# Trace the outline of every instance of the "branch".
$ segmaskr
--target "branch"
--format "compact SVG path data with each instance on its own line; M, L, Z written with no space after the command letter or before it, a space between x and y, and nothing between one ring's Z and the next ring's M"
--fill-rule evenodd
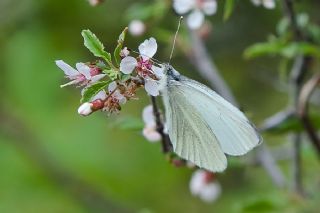
M167 153L171 152L173 148L169 137L164 131L164 123L161 118L161 114L159 110L159 108L157 104L156 99L154 96L149 96L151 97L151 101L153 108L153 113L155 117L156 123L156 128L158 132L161 136L161 140L162 148L163 153Z
M290 99L291 97L291 102L289 107L293 107L296 113L298 109L298 100L303 81L313 59L307 56L298 56L295 60L293 67L290 73L290 80L291 92ZM295 189L298 194L302 195L306 194L303 192L302 179L301 158L300 154L301 150L301 136L298 132L293 136L294 152L294 177ZM284 16L287 16L289 18L291 27L294 37L294 41L299 41L306 40L304 37L302 32L298 26L296 18L296 14L294 9L293 0L283 0L284 12Z
M315 74L312 78L305 83L301 90L300 95L298 101L298 107L297 111L300 118L309 137L309 138L317 152L319 159L320 157L320 139L317 134L316 129L313 125L311 121L309 116L308 103L311 96L313 92L320 83L320 74Z
M197 69L201 76L208 81L212 89L213 89L219 94L231 103L236 106L238 106L238 104L235 98L230 89L226 83L220 75L218 69L210 57L201 38L199 36L196 31L189 29L189 32L191 39L192 50L191 55L188 55L189 59L194 65Z

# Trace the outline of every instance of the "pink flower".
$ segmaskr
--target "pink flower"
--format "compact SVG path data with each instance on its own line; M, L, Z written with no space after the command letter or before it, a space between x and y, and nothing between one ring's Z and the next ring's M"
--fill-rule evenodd
M81 86L87 85L87 84L96 82L105 77L105 74L100 74L100 72L98 68L91 68L85 64L83 63L77 63L76 66L77 69L75 69L66 63L62 60L58 60L57 59L56 64L61 70L63 70L67 78L71 80L71 81L63 85L60 86L63 87L70 85L78 84Z
M143 34L145 32L146 28L145 24L140 20L132 20L129 24L128 29L129 33L134 36L139 36Z
M193 195L196 196L200 197L203 201L208 202L212 202L214 201L220 196L221 192L221 187L219 183L214 179L214 174L210 172L203 170L199 169L193 173L190 183L190 190Z
M154 96L158 96L159 94L158 82L153 78L160 78L163 74L163 72L161 68L154 66L150 58L152 58L155 54L157 50L157 44L155 38L151 38L146 40L141 44L139 46L139 50L140 56L137 61L137 59L131 56L128 56L122 59L120 65L120 71L125 74L130 74L136 69L138 75L145 79L145 89L149 95Z
M192 29L196 29L200 28L204 21L204 16L207 15L212 15L216 13L217 9L217 4L216 0L174 0L173 3L173 7L176 12L181 15L185 14L189 12L190 12L188 16L187 17L187 22L188 26Z
M160 140L161 140L161 135L157 132L156 127L156 123L154 118L153 109L152 105L149 105L145 107L142 114L143 120L145 124L145 126L142 132L144 137L149 141L152 142L156 142Z

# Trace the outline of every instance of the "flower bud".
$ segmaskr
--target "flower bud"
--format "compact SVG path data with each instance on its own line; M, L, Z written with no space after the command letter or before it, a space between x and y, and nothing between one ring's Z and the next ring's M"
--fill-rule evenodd
M145 31L146 28L144 23L142 21L138 20L132 20L129 25L128 28L129 33L134 36L138 36L142 35Z
M78 109L78 114L83 115L81 116L86 116L91 114L93 111L92 109L93 105L92 103L86 102L87 103L83 103Z

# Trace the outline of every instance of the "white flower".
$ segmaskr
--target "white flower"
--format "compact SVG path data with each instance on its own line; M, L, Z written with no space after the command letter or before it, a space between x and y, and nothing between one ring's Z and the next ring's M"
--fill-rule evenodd
M145 107L142 114L143 120L145 124L145 126L142 132L143 136L149 141L152 142L156 142L160 140L161 140L161 135L157 132L156 128L156 124L153 112L153 108L152 105L149 105Z
M174 0L173 3L173 7L176 12L181 15L190 12L190 13L187 18L187 22L188 26L192 29L197 29L203 24L204 20L204 15L212 15L216 13L217 9L217 4L216 0L186 0Z
M60 86L63 87L70 85L77 84L81 83L83 85L90 84L88 83L93 83L105 77L105 74L96 74L95 69L93 74L89 66L88 66L83 63L77 63L76 66L77 69L75 69L66 63L62 60L56 60L56 65L62 70L63 70L67 78L68 78L73 81L71 81L63 85Z
M146 39L143 43L139 45L138 50L139 48L139 52L144 61L147 60L148 60L154 56L156 54L157 50L157 44L156 40L152 37L150 39Z
M81 116L86 116L91 114L93 111L92 109L93 105L92 103L86 102L82 104L78 109L78 114L83 115Z
M141 44L140 44L138 49L141 56L141 57L138 62L137 59L131 56L128 56L122 59L120 63L120 71L125 74L131 74L136 68L140 71L137 73L145 79L145 89L149 95L154 96L158 96L159 94L159 89L158 82L150 77L150 75L153 75L160 79L163 75L163 67L161 67L153 66L151 61L149 59L153 57L155 54L157 50L157 43L155 39L151 38L146 40Z
M208 178L208 172L203 170L198 170L193 173L190 183L190 190L193 195L196 196L200 197L203 201L208 202L212 202L214 201L220 196L221 192L221 188L220 184L216 181L210 179L210 175Z
M157 82L158 81L156 81L152 79L145 79L145 84L144 86L147 93L152 96L158 96L159 94L159 86Z
M138 64L137 60L133 57L131 56L127 56L121 60L120 65L120 71L125 74L131 74Z
M96 6L100 4L102 1L103 0L88 0L90 5L92 6Z
M139 52L143 60L141 63L146 63L146 61L153 57L155 54L157 50L157 44L155 39L153 38L151 38L146 40L141 44L139 46ZM135 58L131 56L126 56L128 57L123 58L120 63L120 71L124 73L124 74L128 74L132 73L134 69L138 66L138 62Z
M265 7L267 9L274 9L276 7L276 3L275 0L251 0L252 3L256 6L261 6L261 5Z
M140 20L132 20L129 24L128 29L129 33L134 36L138 36L142 35L145 31L146 28L144 23Z
M120 104L124 104L126 103L126 99L120 92L118 88L117 90L117 83L115 81L111 82L108 86L108 89L109 93L112 93L112 98L116 99L119 103Z

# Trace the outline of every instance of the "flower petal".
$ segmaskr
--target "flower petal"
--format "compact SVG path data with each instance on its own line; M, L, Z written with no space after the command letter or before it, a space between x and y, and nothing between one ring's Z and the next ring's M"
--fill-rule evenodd
M208 202L212 202L216 200L220 196L221 192L221 188L220 184L216 181L205 185L202 189L199 195L199 196L203 201Z
M161 140L161 136L156 130L156 126L154 126L146 125L143 130L142 132L144 137L149 141L152 142L156 142L160 140Z
M99 74L91 77L91 82L89 83L93 83L96 82L100 80L106 76L106 74Z
M202 3L202 8L203 12L207 15L212 15L216 13L217 9L217 4L216 0L207 0Z
M125 104L126 102L126 98L121 94L119 90L116 90L113 94L114 97L118 100L121 105Z
M148 59L153 57L155 54L157 50L157 44L156 40L152 37L150 39L146 39L143 43L139 45L139 53L140 53L143 60L148 60Z
M152 68L151 68L153 72L156 76L157 78L161 79L163 77L164 73L165 66L164 68L164 66L160 67L159 67L152 65Z
M199 195L205 185L205 171L203 170L198 170L194 172L191 178L191 180L189 186L190 190L193 195Z
M173 3L173 7L176 12L181 15L186 13L192 9L195 8L196 2L196 0L174 0Z
M120 71L125 74L131 74L135 68L138 64L136 59L135 58L131 56L126 56L128 57L123 58L120 63Z
M262 2L262 0L251 0L252 3L256 6L260 6Z
M194 10L193 12L188 15L187 19L187 23L191 30L192 29L194 30L200 28L201 24L202 25L204 21L204 17L203 13L199 10Z
M273 0L262 0L262 3L265 8L270 9L274 9L276 5L275 1Z
M85 76L85 78L89 80L91 78L90 71L90 67L86 65L83 63L77 63L76 66L77 70L83 75Z
M107 98L107 94L106 94L105 90L100 90L102 91L99 91L96 95L91 98L90 102L94 101L99 99L104 100Z
M155 125L155 120L153 112L153 106L151 105L146 106L143 110L142 115L143 120L145 124L151 126L151 125Z
M62 70L64 71L65 75L70 76L74 76L72 77L79 75L80 73L75 69L68 64L66 63L62 60L56 60L55 62L58 67Z
M92 109L93 104L88 102L84 103L78 108L78 113L81 115L85 116L89 115L93 112Z
M117 83L114 81L112 82L108 85L108 91L110 92L114 91L117 87Z
M158 96L159 94L159 87L156 81L147 79L145 79L145 89L149 95L154 96Z

